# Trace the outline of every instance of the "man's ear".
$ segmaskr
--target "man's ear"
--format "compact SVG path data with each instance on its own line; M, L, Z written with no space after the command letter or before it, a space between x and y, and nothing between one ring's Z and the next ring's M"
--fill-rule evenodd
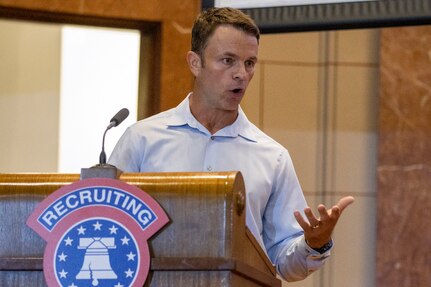
M186 59L187 57L187 62L191 71L195 77L197 77L202 67L202 62L200 56L196 53L192 51L189 51L187 54Z

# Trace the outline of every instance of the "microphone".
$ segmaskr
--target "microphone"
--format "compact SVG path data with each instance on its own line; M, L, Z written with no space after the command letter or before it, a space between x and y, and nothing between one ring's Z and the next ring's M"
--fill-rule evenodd
M105 165L106 163L106 154L104 148L105 138L107 131L113 127L115 127L122 123L128 116L129 115L129 111L127 108L123 108L115 114L112 118L103 135L102 146L102 150L99 157L99 165Z
M128 116L129 115L129 111L127 108L123 108L115 115L114 116L111 120L109 126L108 124L107 130L108 130L113 127L115 127L122 123Z

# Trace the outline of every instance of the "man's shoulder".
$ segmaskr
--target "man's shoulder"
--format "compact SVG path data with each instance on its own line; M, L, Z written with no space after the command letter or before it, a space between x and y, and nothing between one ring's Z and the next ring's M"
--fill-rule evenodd
M143 119L138 121L131 126L130 128L135 129L148 128L155 127L166 126L171 118L172 118L174 114L173 111L175 109L171 109L156 114Z
M249 122L249 128L255 137L257 142L258 143L269 146L273 147L273 148L285 150L286 148L265 132L255 125L253 123Z

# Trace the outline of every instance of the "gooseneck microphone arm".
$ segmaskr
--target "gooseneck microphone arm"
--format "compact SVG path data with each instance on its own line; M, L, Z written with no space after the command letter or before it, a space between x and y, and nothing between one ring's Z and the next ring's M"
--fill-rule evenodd
M103 135L102 146L102 150L99 157L99 163L89 168L81 168L81 180L92 178L107 178L118 179L122 171L113 165L107 164L106 156L104 146L106 133L110 128L118 126L122 122L128 117L129 113L128 109L123 108L112 118Z
M105 137L108 130L119 125L121 123L127 118L129 114L129 110L125 108L123 108L113 117L104 132L102 142L102 147L101 152L99 158L99 165L105 165L106 163L106 154L104 149Z
M101 154L100 152L99 160L99 164L104 165L102 164L106 164L106 154L104 148L105 138L106 134L109 129L107 129L109 128L105 129L103 136L102 145Z

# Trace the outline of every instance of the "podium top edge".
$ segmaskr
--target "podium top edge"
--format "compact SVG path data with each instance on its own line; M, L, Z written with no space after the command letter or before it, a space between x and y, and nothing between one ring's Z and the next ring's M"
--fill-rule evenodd
M233 179L237 177L243 177L239 171L225 171L223 172L156 172L134 173L122 173L118 179L127 182L131 182L133 183L141 181L156 180L158 181L166 179L185 180L192 180L221 179ZM80 179L80 175L75 173L54 173L25 172L21 173L0 173L0 184L9 183L18 183L20 182L25 183L36 182L40 183L45 182L49 183L53 182L64 183L79 181Z
M122 173L118 179L128 184L136 186L147 192L167 192L177 190L184 190L200 192L203 189L210 193L215 192L239 192L244 193L245 191L243 178L240 172L235 171L229 172L174 172L152 173ZM44 173L0 173L0 195L21 194L47 194L59 188L80 181L80 174Z

